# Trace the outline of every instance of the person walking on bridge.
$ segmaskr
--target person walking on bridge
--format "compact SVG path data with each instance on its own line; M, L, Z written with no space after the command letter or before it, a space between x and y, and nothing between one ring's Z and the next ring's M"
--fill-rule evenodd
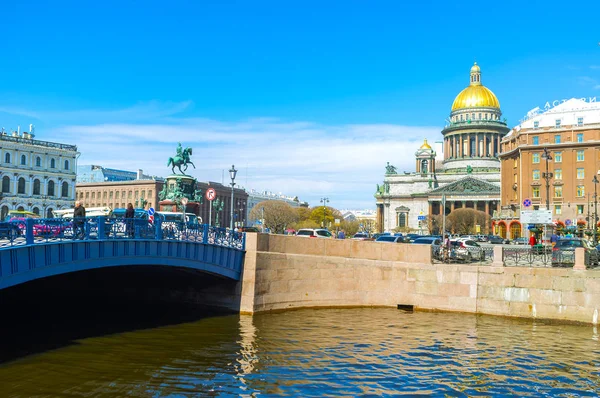
M129 238L133 238L134 236L134 218L135 212L132 203L128 203L127 206L124 217L125 217L126 227L126 233Z
M84 226L85 228L85 223L86 211L84 207L80 201L76 201L73 216L73 239L84 239L85 235Z

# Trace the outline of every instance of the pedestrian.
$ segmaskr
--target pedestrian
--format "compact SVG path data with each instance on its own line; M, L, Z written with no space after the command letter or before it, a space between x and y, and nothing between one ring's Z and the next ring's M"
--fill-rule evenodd
M345 234L343 229L341 229L338 233L338 237L336 238L341 239L345 239Z
M125 217L126 231L127 236L131 238L135 237L134 236L134 218L135 212L132 203L128 203L127 206L124 217Z
M554 231L550 239L552 247L554 247L559 239L559 238L555 231Z
M531 234L529 240L529 245L532 247L536 245L537 244L537 240L536 239L535 234Z
M84 226L85 228L85 222L86 212L85 208L80 201L76 201L73 216L73 228L74 226L73 237L75 239L84 239L85 235Z

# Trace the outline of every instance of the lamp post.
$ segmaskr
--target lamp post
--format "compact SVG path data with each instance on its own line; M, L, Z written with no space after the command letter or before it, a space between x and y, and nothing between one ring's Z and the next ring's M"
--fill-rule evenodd
M322 227L325 228L326 210L327 203L329 203L329 199L326 197L322 198L321 198L320 202L323 203L323 212L324 212L323 216Z
M595 247L598 243L597 236L597 222L598 218L597 207L598 203L597 196L597 185L599 181L598 180L596 175L594 175L594 177L592 181L594 184L594 215L592 227L593 227L594 245Z
M237 172L234 165L233 164L230 170L229 170L231 181L231 200L230 221L230 229L233 230L234 207L234 193L235 179Z
M543 155L542 153L542 158L545 159L546 165L546 171L542 176L546 181L546 206L547 210L550 210L549 204L550 190L549 192L550 186L550 179L554 176L552 175L554 174L549 172L549 167L548 163L552 160L552 157L548 151L548 148L544 148Z

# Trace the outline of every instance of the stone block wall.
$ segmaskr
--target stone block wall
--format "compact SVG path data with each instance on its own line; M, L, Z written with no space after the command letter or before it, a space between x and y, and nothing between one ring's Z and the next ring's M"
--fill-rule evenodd
M395 307L399 304L412 305L418 310L454 311L520 317L565 320L598 324L598 310L600 306L600 271L551 268L538 268L432 264L429 246L342 240L336 240L255 234L247 234L247 254L241 291L241 311L246 313L307 307L385 306Z

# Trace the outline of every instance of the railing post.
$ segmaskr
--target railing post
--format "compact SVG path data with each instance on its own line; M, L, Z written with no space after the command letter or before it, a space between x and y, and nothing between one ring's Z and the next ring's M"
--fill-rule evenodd
M98 235L97 239L105 239L105 217L103 216L98 216L97 223L97 235Z
M504 261L503 254L504 248L500 245L496 245L494 246L493 247L493 254L494 258L493 259L492 266L499 267L503 267L504 265Z
M33 232L34 220L33 218L26 218L25 221L25 230L26 244L31 246L34 242L34 236Z
M580 247L576 247L574 251L574 264L573 269L576 270L585 270L586 268L586 256L585 249Z
M161 219L157 217L156 217L154 221L155 231L155 239L157 240L161 240L163 239L161 223Z
M203 236L202 243L208 243L208 242L209 225L204 223L203 227Z

